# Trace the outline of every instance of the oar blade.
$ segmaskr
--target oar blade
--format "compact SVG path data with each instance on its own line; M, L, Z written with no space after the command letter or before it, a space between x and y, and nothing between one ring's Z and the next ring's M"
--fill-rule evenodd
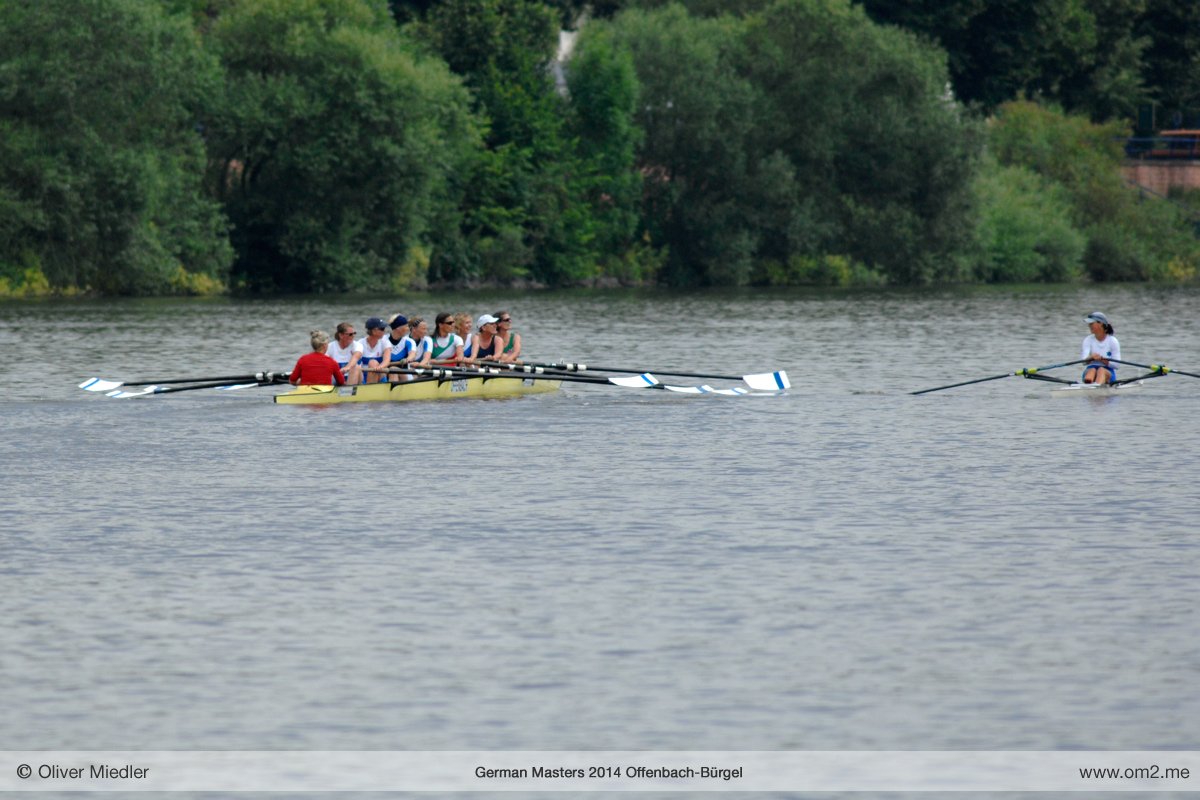
M770 373L747 375L743 376L743 381L753 389L757 391L783 391L792 387L785 371L779 371Z
M154 393L164 387L153 386L149 386L140 389L132 390L118 390L107 392L106 396L119 399L140 396Z
M98 378L91 378L80 384L78 388L93 392L109 392L118 388L124 384L120 381L111 381Z
M614 385L630 388L645 388L659 385L659 382L650 373L643 373L637 376L618 378L608 378L609 382Z
M257 387L264 384L262 384L256 382L252 383L246 383L216 387L217 390L228 391Z
M706 385L686 387L665 385L665 389L673 392L694 394L705 393L710 393L714 391L712 388Z

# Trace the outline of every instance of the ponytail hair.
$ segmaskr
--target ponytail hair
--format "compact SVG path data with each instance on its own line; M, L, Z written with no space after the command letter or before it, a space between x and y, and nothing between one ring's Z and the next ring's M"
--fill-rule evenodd
M1113 326L1109 323L1104 323L1104 327L1106 334L1110 335L1114 335L1115 332Z

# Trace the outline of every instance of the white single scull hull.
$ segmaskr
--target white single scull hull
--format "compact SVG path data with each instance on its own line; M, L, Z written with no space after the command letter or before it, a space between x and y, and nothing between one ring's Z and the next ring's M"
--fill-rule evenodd
M1127 394L1141 389L1144 382L1139 380L1134 382L1118 384L1088 384L1076 383L1052 389L1050 395L1054 398L1079 397L1107 397Z

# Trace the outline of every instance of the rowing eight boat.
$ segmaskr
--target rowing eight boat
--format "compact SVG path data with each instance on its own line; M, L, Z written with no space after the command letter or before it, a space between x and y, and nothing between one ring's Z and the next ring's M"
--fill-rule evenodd
M557 391L563 381L531 378L520 380L505 378L464 377L445 380L433 378L420 378L406 383L381 383L350 386L304 385L274 398L274 402L286 404L326 404L356 402L424 400L460 398L499 398Z

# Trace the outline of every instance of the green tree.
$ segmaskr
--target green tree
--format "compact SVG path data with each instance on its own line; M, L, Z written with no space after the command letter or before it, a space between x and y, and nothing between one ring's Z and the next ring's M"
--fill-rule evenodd
M643 223L655 243L668 248L669 259L661 279L672 284L746 284L764 231L773 218L790 219L795 179L791 166L758 150L754 141L759 91L740 72L742 23L731 18L707 19L690 16L681 6L652 11L628 10L615 19L611 34L618 46L631 52L643 90L637 120L646 133L637 156L645 181Z
M639 120L647 134L637 156L646 180L643 226L671 253L665 279L672 283L739 284L751 280L757 260L789 265L795 257L845 256L898 282L953 280L967 274L973 229L970 184L978 141L975 127L945 95L946 70L938 52L898 29L876 26L860 10L841 0L782 0L745 17L696 18L677 5L654 11L624 11L613 23L614 36L633 53L643 92Z
M457 174L469 161L480 137L468 108L468 94L440 61L423 55L397 31L385 9L362 0L242 0L214 22L209 41L229 74L224 102L210 129L211 185L233 221L237 284L251 290L340 290L389 288L395 284L414 250L436 226L452 218L462 189Z
M223 220L216 205L202 197L203 143L196 130L209 97L219 94L220 72L216 62L205 54L187 16L169 16L151 0L11 0L0 4L0 218L0 269L39 271L53 288L89 288L110 293L149 293L219 286L231 258Z
M557 92L549 67L558 43L557 15L551 8L528 0L446 0L431 10L420 31L473 90L477 111L488 119L484 150L472 171L463 204L463 223L457 242L440 247L432 272L442 280L482 279L505 281L525 278L547 284L569 284L596 277L613 254L609 249L630 237L632 168L628 123L619 123L621 115L629 116L635 93L629 68L611 53L598 52L584 57L598 72L572 80L581 97L598 105L590 110Z
M1084 260L1085 272L1095 280L1144 280L1193 274L1200 261L1200 245L1190 220L1166 203L1144 199L1124 184L1119 169L1123 155L1119 139L1129 131L1120 123L1097 125L1080 116L1072 116L1027 101L1004 104L989 126L989 148L1001 165L1025 168L1058 185L1070 200L1072 222L1087 238Z
M875 21L897 25L930 38L947 51L952 85L957 96L967 103L978 103L988 110L1022 95L1041 97L1098 120L1131 116L1144 96L1142 54L1148 41L1136 31L1145 0L951 0L864 0L864 7Z
M1167 117L1159 122L1164 127L1169 124L1174 112L1180 111L1186 116L1188 125L1199 124L1200 114L1200 5L1190 0L1145 0L1145 11L1137 21L1137 34L1149 42L1144 55L1146 83L1156 100L1163 105Z
M1070 197L1063 186L1024 167L1016 166L1002 167L990 159L975 181L981 209L980 236L981 254L977 269L978 277L987 282L1062 282L1078 279L1082 273L1082 263L1087 239L1073 224Z

